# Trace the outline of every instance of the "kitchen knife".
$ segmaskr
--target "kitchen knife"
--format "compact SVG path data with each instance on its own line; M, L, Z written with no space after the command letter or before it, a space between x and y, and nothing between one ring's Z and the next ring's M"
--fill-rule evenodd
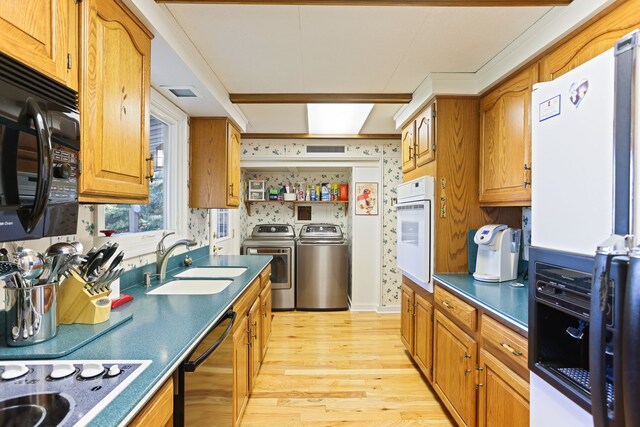
M85 280L90 281L91 276L93 276L96 271L100 266L102 262L103 258L103 257L102 253L98 253L91 261L87 263L86 269L85 272L85 277L84 275Z
M111 259L116 252L118 248L119 244L115 241L109 248L104 251L103 260L101 267L104 267L107 262Z

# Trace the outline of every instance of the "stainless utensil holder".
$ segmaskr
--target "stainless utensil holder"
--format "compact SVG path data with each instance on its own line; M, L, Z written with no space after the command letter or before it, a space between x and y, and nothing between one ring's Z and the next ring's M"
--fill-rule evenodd
M58 326L57 313L57 303L58 283L52 283L23 288L4 287L5 307L5 331L6 341L9 346L24 346L36 344L50 339L56 336Z

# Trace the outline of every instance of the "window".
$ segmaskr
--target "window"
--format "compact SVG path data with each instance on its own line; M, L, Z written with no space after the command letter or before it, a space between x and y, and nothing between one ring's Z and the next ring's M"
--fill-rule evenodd
M150 152L154 158L154 177L149 186L150 198L149 204L143 205L130 205L110 204L105 206L104 213L104 229L111 229L120 234L125 233L135 233L149 231L163 230L169 228L166 219L166 194L165 164L172 165L171 161L165 154L169 129L169 125L152 115L150 119Z
M230 213L228 209L215 209L213 213L214 225L215 223L214 240L217 242L230 238L230 231L231 227L230 220Z
M103 237L99 230L114 229L118 232L110 239L117 241L128 257L138 256L154 252L157 243L165 231L175 231L178 239L187 237L188 199L188 148L187 144L188 134L188 118L186 114L152 88L150 103L150 152L154 158L154 178L150 185L150 203L145 205L98 205L95 210L96 216L95 238Z

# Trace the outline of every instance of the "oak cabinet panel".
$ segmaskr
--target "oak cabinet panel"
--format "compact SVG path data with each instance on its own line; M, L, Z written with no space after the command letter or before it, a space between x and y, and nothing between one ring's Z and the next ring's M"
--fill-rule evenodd
M524 427L529 426L529 384L483 348L480 352L480 378L478 402L479 422L479 427L502 426Z
M476 418L476 405L475 372L477 349L477 342L457 326L442 313L436 310L435 318L434 357L434 365L433 384L435 389L458 424L462 426L475 426Z
M81 202L147 203L149 199L149 178L153 173L153 164L149 156L149 114L151 37L126 7L116 0L87 0L82 3L82 49L80 106L82 122L80 161L82 166L79 184Z
M240 152L241 136L239 131L225 118L191 118L190 123L190 170L189 205L193 208L231 208L239 206L240 196Z
M430 382L432 381L433 339L433 319L434 317L432 304L416 293L414 307L414 318L415 322L414 327L415 331L414 344L414 359L416 363Z
M77 48L78 43L77 22L78 5L72 0L25 0L15 1L5 0L0 3L0 51L12 57L38 71L77 91L78 87Z
M532 88L538 77L538 68L537 64L526 69L499 86L481 99L480 104L480 164L479 197L480 203L485 206L523 206L530 205L531 195L531 144L530 101Z
M262 326L260 304L260 298L258 297L254 302L248 313L248 324L249 346L249 387L250 393L253 388L261 365L262 357L262 348L261 344Z
M419 114L415 120L415 162L417 168L435 160L435 148L436 150L435 131L435 103L432 103Z
M401 293L401 339L407 350L412 356L414 352L413 342L414 336L414 322L413 309L415 292L403 282Z
M234 333L233 338L234 347L233 366L233 412L235 421L234 425L238 427L248 401L249 393L249 352L248 317L244 316L240 319L238 327Z
M172 426L173 414L174 392L173 381L170 377L160 388L151 399L141 410L130 423L128 427L157 427Z
M271 281L269 280L260 294L262 332L261 339L262 359L266 354L269 340L271 335L272 315L272 294Z
M416 168L415 150L415 121L411 121L410 123L405 126L402 130L401 138L402 156L402 172L405 173L412 171Z

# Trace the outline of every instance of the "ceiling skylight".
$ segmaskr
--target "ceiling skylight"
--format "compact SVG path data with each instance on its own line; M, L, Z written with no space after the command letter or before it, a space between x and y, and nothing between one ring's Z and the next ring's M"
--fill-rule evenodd
M373 107L373 104L364 104L360 103L356 104L339 103L337 104L307 104L308 120L308 133L313 134L346 135L358 134L362 128Z

